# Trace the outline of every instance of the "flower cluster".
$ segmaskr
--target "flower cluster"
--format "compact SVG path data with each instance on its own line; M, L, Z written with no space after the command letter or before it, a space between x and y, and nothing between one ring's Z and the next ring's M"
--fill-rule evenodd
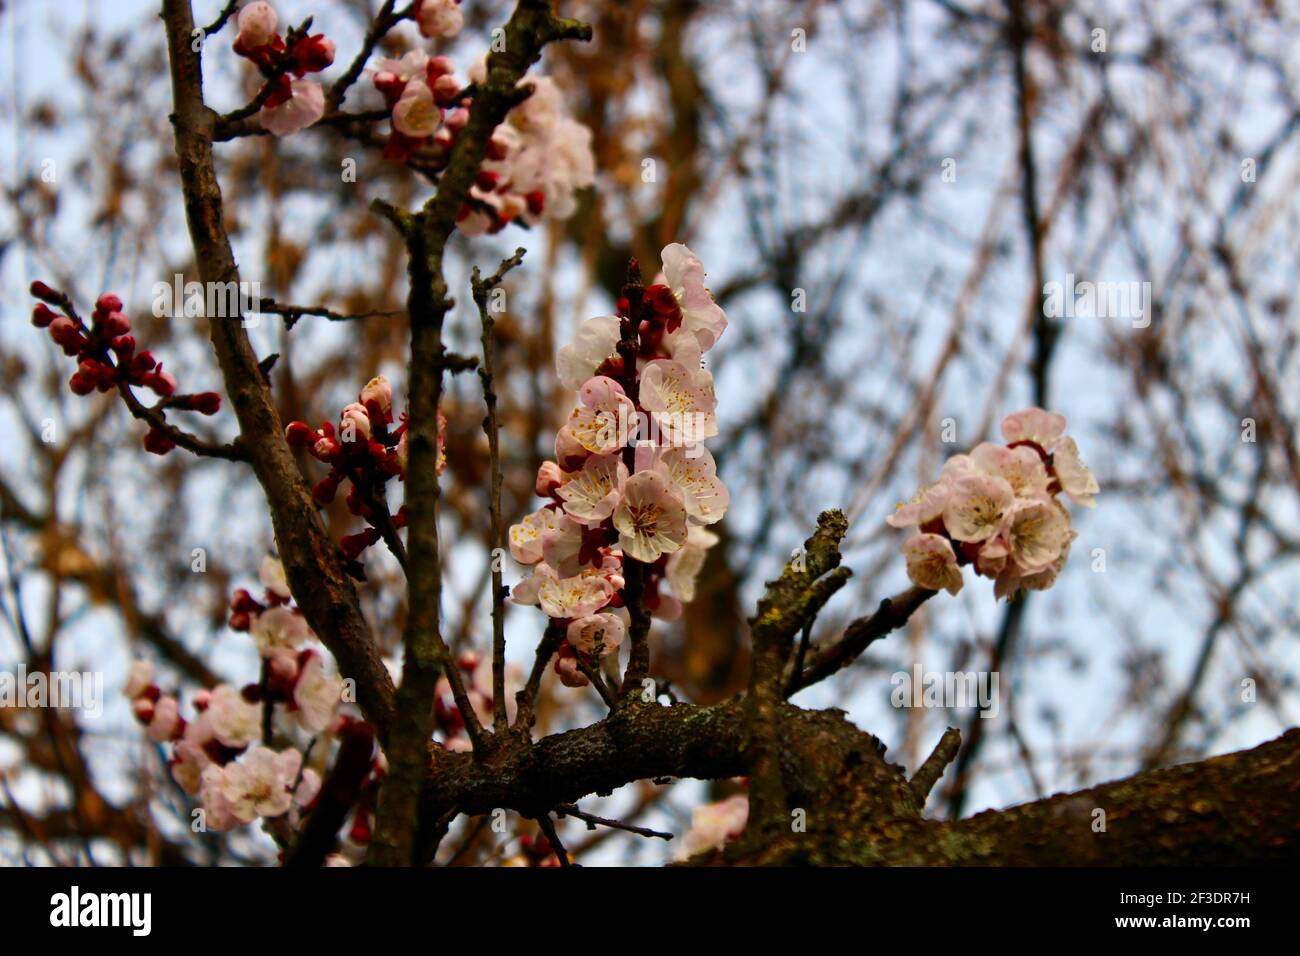
M494 699L492 679L492 661L473 651L467 651L458 658L456 665L464 675L469 704L482 724L491 725L493 718ZM456 752L468 752L472 750L472 744L465 731L464 717L456 705L451 686L446 677L441 677L436 685L434 701L434 714L437 727L443 734L445 749ZM505 673L505 702L508 721L513 722L516 715L516 692L523 687L523 673L517 664L507 663Z
M372 76L373 85L383 96L392 116L392 130L384 152L386 158L403 162L427 147L449 150L456 136L469 120L467 107L456 105L462 86L454 74L454 63L445 56L430 57L425 51L417 49L404 54L401 58L381 60Z
M555 460L544 462L537 476L536 493L550 501L509 530L510 553L522 564L534 566L532 574L513 589L514 602L537 605L565 631L555 666L563 682L574 687L588 683L579 662L595 661L615 651L624 638L629 621L623 598L625 561L631 559L646 565L643 605L658 618L673 619L694 595L695 578L716 538L707 528L725 515L729 493L718 478L713 457L700 442L717 434L713 377L702 366L702 353L715 344L727 325L726 316L705 287L702 263L681 243L663 249L663 280L648 287L629 284L619 302L619 315L590 318L556 357L560 382L578 392L578 402L555 440ZM632 337L619 350L624 326ZM625 367L624 354L633 356L634 368ZM674 595L662 591L666 581Z
M494 130L488 144L487 155L458 219L460 230L470 236L499 231L516 219L532 226L545 217L565 220L576 210L575 191L595 182L590 130L567 114L556 83L547 77L533 77L531 96L509 112L504 122ZM468 121L470 100L462 96L463 84L456 78L452 61L444 56L431 57L422 50L412 50L400 58L380 61L372 79L392 113L392 129L384 156L402 162L425 150L446 154ZM470 70L469 80L481 84L487 74L484 60Z
M31 294L42 301L33 309L32 325L47 329L52 340L63 349L64 354L77 360L77 369L69 380L70 390L81 396L128 387L145 387L155 392L168 408L194 411L212 416L220 409L221 398L217 392L176 395L177 381L148 350L137 350L129 318L122 312L123 300L110 292L97 298L89 327L77 316L66 296L41 281L31 283ZM145 449L161 456L176 446L172 439L163 429L152 427L143 440ZM67 314L56 312L50 305L59 305Z
M594 184L595 166L590 129L567 114L559 88L550 77L536 76L520 82L532 85L532 94L508 113L504 122L493 131L487 155L459 218L459 230L470 236L499 231L516 219L533 226L544 218L562 220L571 217L576 209L575 191ZM480 61L470 72L470 79L479 84L486 79L486 62Z
M271 5L263 0L257 0L240 9L237 20L238 32L232 48L235 53L251 61L263 71L272 85L259 113L259 121L264 129L278 136L289 135L315 123L323 115L325 107L324 90L319 82L304 78L310 73L320 72L332 64L335 56L335 44L322 34L295 37L290 47L277 30L278 17Z
M1057 498L1062 491L1076 504L1093 508L1099 484L1080 458L1074 438L1065 437L1066 417L1035 408L1008 415L1001 424L1006 444L982 443L969 454L953 456L945 463L938 481L924 487L886 520L893 527L918 529L903 545L910 580L921 587L958 593L963 585L962 565L972 564L977 574L994 579L996 597L1011 597L1023 590L1045 590L1052 585L1064 565L1076 533L1072 528L1069 513Z
M333 501L342 482L348 479L350 490L345 500L350 513L368 521L368 527L341 540L340 547L354 574L364 579L364 573L356 559L365 549L381 540L383 526L389 522L395 530L406 525L406 515L404 505L394 516L388 513L384 487L393 476L404 480L407 461L407 417L404 412L395 428L392 410L392 387L385 377L379 376L370 380L361 391L357 401L342 409L338 426L326 421L316 430L300 420L292 422L286 427L286 438L291 446L309 449L313 457L331 467L329 473L313 487L313 497L322 507ZM445 465L445 456L442 452L446 422L439 412L439 474Z
M132 701L133 713L152 741L173 746L169 766L173 777L185 792L201 798L208 828L221 831L265 817L276 817L311 804L320 788L319 774L302 766L302 753L292 746L277 753L267 745L266 730L279 705L290 729L313 737L336 727L343 688L342 680L330 673L321 650L301 647L314 636L292 603L280 561L267 556L259 574L265 593L260 603L242 588L232 597L230 626L253 635L263 660L262 682L238 688L224 683L193 695L193 719L182 718L178 697L161 692L149 661L134 662L123 693Z

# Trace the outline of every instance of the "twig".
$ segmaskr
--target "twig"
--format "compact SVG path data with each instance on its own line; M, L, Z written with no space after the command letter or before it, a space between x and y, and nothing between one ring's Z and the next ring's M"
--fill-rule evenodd
M224 8L213 22L202 29L202 35L204 39L220 31L234 13L238 4L239 0L229 0Z
M566 868L572 865L568 853L560 839L548 812L540 815L536 819L552 848L562 868Z
M338 312L322 306L305 306L281 303L264 299L259 302L255 312L261 314L273 314L282 316L286 319L285 327L291 330L304 315L322 318L332 321L354 321L372 317L391 317L404 315L405 310L375 310L364 312L347 314Z
M493 726L496 733L503 733L508 727L505 693L504 587L499 553L502 546L501 491L502 482L497 411L497 397L494 387L494 320L487 300L489 293L501 283L508 271L521 263L526 250L520 246L511 257L502 262L496 272L484 281L477 266L473 268L471 282L473 298L478 307L481 323L482 363L478 371L482 386L487 413L483 421L483 427L488 439L490 472L489 503L491 546L491 576L493 639L492 650Z
M914 773L909 784L919 803L924 805L929 794L957 754L961 744L961 734L955 727L949 727L945 731L932 753Z
M602 817L580 810L574 803L558 804L554 809L558 816L572 816L585 822L589 830L594 830L597 826L601 826L632 833L649 838L657 838L669 841L673 839L673 834Z

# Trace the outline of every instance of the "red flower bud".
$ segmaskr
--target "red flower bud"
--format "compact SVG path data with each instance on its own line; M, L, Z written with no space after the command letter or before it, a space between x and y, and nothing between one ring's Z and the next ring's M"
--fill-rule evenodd
M508 146L504 140L495 138L491 138L488 142L485 155L488 160L496 161L500 161L505 159L508 152Z
M47 328L59 315L52 310L45 303L40 303L34 308L31 321L33 325L39 328Z
M361 845L365 845L369 843L371 838L371 829L367 816L362 813L358 813L355 818L349 832L349 839L354 843Z
M97 377L80 369L73 374L69 380L69 386L72 392L80 396L88 395L94 391L98 385L98 381Z
M300 77L311 72L319 72L332 64L335 57L335 44L321 33L300 39L291 50L290 57L293 61L293 72Z
M113 339L131 332L130 320L122 312L109 312L100 320L100 326L106 339Z
M177 383L174 377L163 370L160 364L155 371L141 378L141 384L151 389L162 398L170 397L175 391Z
M221 396L215 392L204 392L190 396L189 403L190 409L204 415L215 415L221 406Z
M29 288L32 296L47 301L59 299L59 294L52 287L41 281L37 280L32 282Z
M344 536L340 542L340 548L348 561L356 560L362 551L374 544L380 539L380 534L375 528L367 528L362 531L352 535Z
M156 429L151 429L144 438L144 448L151 453L159 455L165 455L175 447L175 443L163 432Z
M79 332L75 322L66 316L59 315L52 319L48 327L49 334L54 342L60 345L65 345L79 336Z
M342 477L338 472L332 472L313 487L313 499L322 506L330 504L334 499Z
M98 298L95 305L95 310L102 313L120 312L123 306L122 300L117 296L111 293L105 293Z
M455 65L451 58L444 56L434 56L428 62L426 68L426 73L427 79L430 85L440 76L453 73L455 69Z
M480 170L477 175L475 181L475 186L480 190L484 192L491 192L496 188L499 182L499 176L494 172L487 170Z
M232 630L239 631L248 631L251 626L251 616L245 612L233 612L228 619L228 625Z
M254 610L259 612L263 610L263 606L253 598L248 590L240 588L236 590L232 596L230 604L230 609L237 613L251 614Z
M109 344L110 347L121 361L128 361L134 353L136 343L134 337L130 335L121 335L111 340Z
M309 447L316 443L318 436L315 430L302 421L293 421L287 426L285 434L288 444L293 447Z
M461 86L458 80L452 75L442 75L433 80L430 85L436 103L441 106L449 106L456 102L458 96L461 91Z
M541 191L534 191L526 194L525 199L530 214L537 216L542 215L545 205L545 194Z

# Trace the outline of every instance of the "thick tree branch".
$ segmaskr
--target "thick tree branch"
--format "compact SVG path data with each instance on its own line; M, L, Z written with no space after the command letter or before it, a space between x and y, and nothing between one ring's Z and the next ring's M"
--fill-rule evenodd
M342 567L338 550L324 528L311 495L283 435L282 424L240 319L210 317L210 336L252 466L268 499L277 545L292 592L309 623L336 658L344 676L356 681L358 703L383 739L393 719L393 685L363 616L354 586ZM200 279L204 282L239 282L239 273L223 222L222 196L213 161L212 135L216 114L203 103L200 54L192 48L193 16L189 0L167 0L163 3L173 94L173 126L188 226Z
M428 763L428 748L432 727L432 698L438 678L445 673L455 693L460 675L448 666L450 654L440 632L441 565L437 524L438 484L438 411L446 362L442 332L444 317L452 305L443 274L444 249L483 161L492 132L531 90L518 84L548 42L569 38L590 39L591 31L585 24L556 17L548 0L519 0L504 30L504 50L488 55L485 81L476 89L467 124L458 136L434 196L414 215L382 203L376 206L400 231L407 245L411 334L408 443L409 455L406 489L410 567L402 681L397 700L398 721L388 749L390 772L381 793L370 860L381 865L413 864L420 783ZM487 744L476 715L457 692L457 701L480 760Z

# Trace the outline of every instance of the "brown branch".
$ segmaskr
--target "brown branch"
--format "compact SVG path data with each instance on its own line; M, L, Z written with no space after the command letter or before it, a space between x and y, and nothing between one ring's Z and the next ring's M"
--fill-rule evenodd
M276 542L292 591L309 623L337 659L343 676L356 680L358 703L383 740L393 719L393 685L361 610L356 591L319 516L310 491L283 436L283 427L241 321L211 318L209 332L252 467L267 496ZM188 0L167 0L163 3L173 96L173 126L187 222L200 277L205 283L238 281L239 275L223 219L221 190L213 162L212 135L217 115L203 103L200 55L191 47L193 16Z
M648 838L658 838L670 842L673 838L673 834L635 825L620 821L601 817L581 810L574 804L559 804L555 809L558 816L571 816L581 820L586 823L589 830L594 830L599 826L631 833Z
M932 753L913 775L909 783L919 802L923 807L929 794L957 753L961 743L961 734L956 728L949 727L945 731Z
M407 244L411 335L408 442L409 462L406 495L410 568L402 682L397 699L398 721L388 749L390 772L381 791L370 859L379 865L413 865L415 861L415 833L419 794L427 763L432 720L431 703L438 678L445 673L455 693L460 676L450 665L450 653L440 631L441 565L437 519L440 490L436 465L438 453L438 411L447 359L442 334L444 317L452 305L442 271L444 249L484 158L492 132L531 90L518 84L548 42L573 38L589 39L592 31L583 23L556 17L548 0L519 0L504 30L504 49L488 55L485 81L477 88L467 123L456 140L435 194L414 214L381 202L375 210L390 220ZM486 744L477 716L458 699L477 758L483 759Z

